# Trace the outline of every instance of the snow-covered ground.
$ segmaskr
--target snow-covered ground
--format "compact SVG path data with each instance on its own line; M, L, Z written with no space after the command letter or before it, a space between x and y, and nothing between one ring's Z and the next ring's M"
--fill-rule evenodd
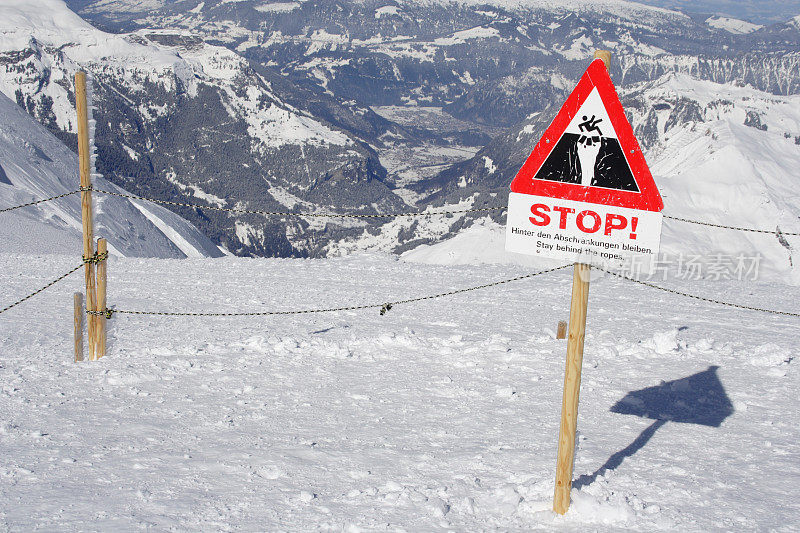
M79 273L0 318L0 522L5 530L161 530L510 531L551 530L796 531L800 526L800 430L798 423L797 319L734 309L698 302L605 276L591 283L572 509L562 518L550 512L566 342L553 337L557 321L568 319L570 269L494 288L396 307L381 317L377 310L261 318L175 318L117 315L111 321L109 356L98 362L72 363L72 294L83 283ZM528 273L530 268L510 265L451 266L414 264L381 255L360 255L328 260L111 258L109 301L120 309L187 311L285 310L380 302L447 291ZM730 301L797 312L800 289L777 284L670 280L663 285ZM76 256L2 254L0 260L3 306L76 265Z
M764 26L734 18L719 16L715 16L707 19L706 22L709 26L735 34L744 34L751 33L760 29Z

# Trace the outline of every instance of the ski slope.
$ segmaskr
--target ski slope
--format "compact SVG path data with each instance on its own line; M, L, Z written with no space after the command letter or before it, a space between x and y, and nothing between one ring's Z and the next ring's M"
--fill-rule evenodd
M550 511L566 343L553 337L557 321L568 319L570 269L506 285L393 308L383 317L375 310L277 317L193 318L117 315L110 321L109 356L97 362L72 363L72 294L83 283L79 273L0 318L0 523L4 529L83 530L490 531L796 531L800 526L796 486L800 485L798 319L739 310L691 300L605 276L591 282L572 508L561 518ZM358 255L328 260L248 259L145 259L113 257L110 261L109 302L120 309L167 311L239 311L286 310L381 302L469 287L530 272L528 267L504 265L429 265L405 262L385 255ZM669 280L662 285L720 299L797 312L800 289L783 284ZM75 265L75 256L0 254L1 303L19 298ZM635 392L655 386L655 398Z

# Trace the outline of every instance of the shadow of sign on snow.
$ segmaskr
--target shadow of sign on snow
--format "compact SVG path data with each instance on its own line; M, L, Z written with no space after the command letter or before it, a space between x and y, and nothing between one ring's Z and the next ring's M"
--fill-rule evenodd
M725 419L735 411L717 375L718 366L711 366L706 370L678 380L671 381L629 393L611 408L611 412L638 416L656 421L647 428L627 447L613 454L600 468L590 475L583 475L573 482L573 489L588 486L607 471L616 469L626 458L633 455L647 444L657 430L669 421L719 427Z

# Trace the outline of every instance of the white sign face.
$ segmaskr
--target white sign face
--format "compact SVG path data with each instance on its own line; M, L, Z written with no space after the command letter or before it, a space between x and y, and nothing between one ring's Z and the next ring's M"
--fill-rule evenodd
M616 268L635 257L648 260L658 252L662 225L662 214L657 212L517 193L511 192L509 198L509 205L506 229L506 250L517 253Z

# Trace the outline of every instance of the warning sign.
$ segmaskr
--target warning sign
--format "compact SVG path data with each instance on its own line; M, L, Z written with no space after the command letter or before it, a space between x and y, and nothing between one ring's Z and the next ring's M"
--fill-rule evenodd
M657 254L660 239L663 203L603 62L597 58L587 70L511 184L505 249L514 252L595 264L618 264L632 256Z

